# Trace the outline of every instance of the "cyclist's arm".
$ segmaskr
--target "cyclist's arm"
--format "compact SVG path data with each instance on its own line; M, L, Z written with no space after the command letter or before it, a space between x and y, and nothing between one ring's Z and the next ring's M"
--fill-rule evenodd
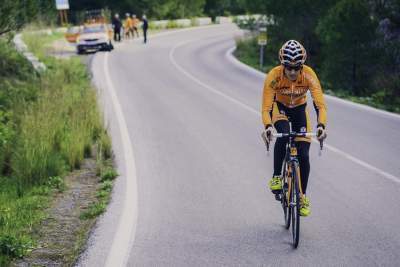
M272 121L271 119L270 112L272 109L275 93L276 80L276 76L275 74L276 72L273 68L267 75L264 84L263 94L262 105L262 119L265 126L268 125L272 125Z
M327 111L324 97L322 89L319 80L316 75L314 71L310 68L308 68L307 74L307 78L309 83L311 95L312 95L314 105L317 115L318 119L318 123L319 125L323 125L323 127L325 127L327 122Z

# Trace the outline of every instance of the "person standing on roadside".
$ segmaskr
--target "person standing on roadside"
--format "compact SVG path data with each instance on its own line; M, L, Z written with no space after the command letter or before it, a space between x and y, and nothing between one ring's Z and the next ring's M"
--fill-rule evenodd
M144 39L144 43L147 43L147 38L148 22L146 16L147 15L143 15L142 20L143 18L142 25Z
M119 17L119 14L115 14L115 15L112 21L112 24L114 32L114 41L116 41L120 42L121 40L121 31L122 25L121 21Z
M140 21L136 16L135 14L132 15L132 20L133 28L132 35L134 36L135 31L138 38L139 36L138 28Z
M133 22L131 18L129 13L126 13L126 18L124 22L124 36L127 40L128 39L131 37L133 38Z

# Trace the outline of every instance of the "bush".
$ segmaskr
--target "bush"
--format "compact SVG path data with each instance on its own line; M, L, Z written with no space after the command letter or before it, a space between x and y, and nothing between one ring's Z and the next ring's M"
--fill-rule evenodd
M176 21L172 20L169 20L166 26L167 29L178 28L179 26Z
M4 172L8 159L12 145L12 140L14 136L14 131L10 117L11 116L9 112L7 113L1 110L0 111L0 176Z

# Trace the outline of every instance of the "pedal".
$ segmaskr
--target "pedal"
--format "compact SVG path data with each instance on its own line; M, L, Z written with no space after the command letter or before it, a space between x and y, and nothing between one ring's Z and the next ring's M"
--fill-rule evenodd
M277 194L281 194L282 192L282 190L272 190L272 193L276 195Z

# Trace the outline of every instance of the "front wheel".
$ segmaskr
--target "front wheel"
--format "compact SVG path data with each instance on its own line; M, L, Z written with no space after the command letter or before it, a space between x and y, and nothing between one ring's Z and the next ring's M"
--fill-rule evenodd
M292 201L290 203L291 214L292 220L292 228L293 248L297 248L299 243L300 229L300 189L298 173L298 169L299 167L297 163L293 163L292 168L292 173L291 171L292 176L291 183L292 187L291 194Z
M77 49L77 54L80 55L84 54L85 51L81 48L79 46Z
M286 168L284 170L283 176L282 183L281 202L284 214L284 218L285 226L286 229L289 229L291 220L291 209L289 204L291 203L291 199L289 194L288 191L288 182Z

